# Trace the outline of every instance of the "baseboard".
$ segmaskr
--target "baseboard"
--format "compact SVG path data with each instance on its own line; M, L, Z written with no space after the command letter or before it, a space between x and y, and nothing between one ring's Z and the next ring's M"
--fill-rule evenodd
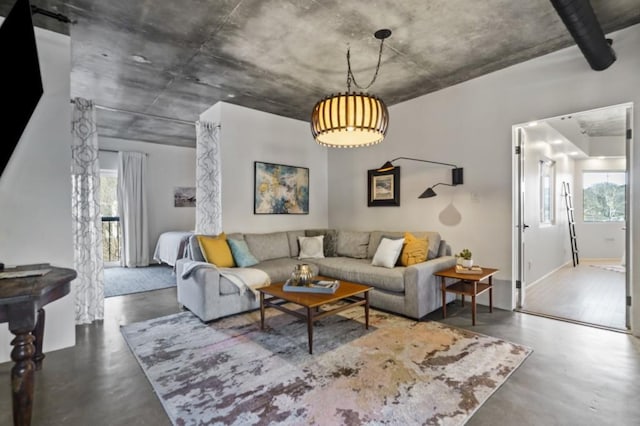
M526 284L526 289L529 289L541 282L553 274L557 272L566 266L570 265L572 261L567 261L567 262L563 264L552 270L538 279L530 283Z

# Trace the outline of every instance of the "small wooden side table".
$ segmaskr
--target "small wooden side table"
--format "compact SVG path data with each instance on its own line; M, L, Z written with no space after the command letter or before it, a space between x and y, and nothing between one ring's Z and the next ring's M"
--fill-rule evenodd
M487 291L489 292L489 311L492 312L492 288L493 290L492 279L493 275L498 272L498 269L488 268L482 267L482 272L477 274L457 273L454 266L445 270L437 272L434 275L441 278L441 283L443 318L446 318L446 293L449 292L462 295L462 304L464 307L464 300L465 296L470 296L472 305L472 325L476 325L476 297L481 294ZM445 280L448 278L457 279L454 283L447 285ZM480 282L488 279L488 282Z

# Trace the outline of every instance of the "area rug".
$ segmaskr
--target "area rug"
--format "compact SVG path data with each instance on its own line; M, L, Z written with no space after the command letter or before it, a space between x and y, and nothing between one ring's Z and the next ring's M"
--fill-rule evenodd
M124 326L122 332L173 423L177 425L201 425L218 424L251 425L283 424L288 425L388 424L399 425L427 424L462 425L507 379L531 352L530 348L434 322L418 322L372 310L369 330L364 329L363 309L355 308L317 322L314 329L314 355L308 354L306 322L274 310L267 310L266 330L260 331L259 311L243 314L205 324L188 312Z
M135 268L109 267L104 269L104 289L105 297L110 297L143 292L167 288L176 286L176 278L175 274L170 266L162 265L154 265L154 266Z
M626 267L622 265L618 264L591 264L590 266L601 269L611 271L622 273L626 273Z

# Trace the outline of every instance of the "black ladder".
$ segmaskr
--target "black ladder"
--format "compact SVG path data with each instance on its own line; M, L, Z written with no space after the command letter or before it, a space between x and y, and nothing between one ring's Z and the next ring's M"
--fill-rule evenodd
M562 182L563 195L564 195L568 221L570 243L571 247L572 255L573 266L575 267L579 264L579 260L575 227L574 212L572 197L570 190L570 186L568 182Z

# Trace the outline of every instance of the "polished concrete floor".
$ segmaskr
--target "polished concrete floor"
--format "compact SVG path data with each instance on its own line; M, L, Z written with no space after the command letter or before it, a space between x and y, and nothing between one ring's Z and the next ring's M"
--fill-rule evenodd
M496 393L477 411L468 424L475 425L638 425L640 417L640 340L626 334L588 327L525 314L498 310L488 314L486 306L478 306L478 324L471 327L469 303L462 309L455 303L449 307L445 323L529 346L535 351ZM160 426L170 424L159 401L119 332L120 325L177 312L175 288L106 299L104 323L77 327L77 346L47 354L43 370L36 374L36 396L32 425L149 425ZM11 363L2 363L0 367L0 400L0 425L11 425L11 403L9 382ZM441 321L441 311L436 311L427 318Z

